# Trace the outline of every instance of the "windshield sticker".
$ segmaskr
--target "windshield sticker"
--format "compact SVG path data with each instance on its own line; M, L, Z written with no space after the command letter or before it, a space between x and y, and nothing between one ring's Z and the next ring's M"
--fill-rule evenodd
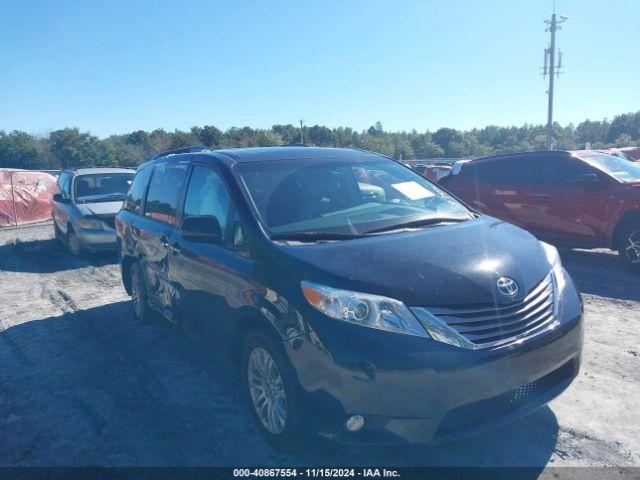
M403 182L390 185L411 200L418 200L426 198L433 197L435 194L414 181L407 182Z

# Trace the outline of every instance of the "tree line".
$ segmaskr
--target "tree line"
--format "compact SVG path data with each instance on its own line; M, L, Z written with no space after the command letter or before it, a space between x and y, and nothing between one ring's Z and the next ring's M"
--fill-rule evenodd
M357 131L348 127L330 128L318 125L299 127L290 124L273 126L269 129L233 128L223 131L214 126L192 127L189 131L156 129L150 132L140 130L125 134L112 135L102 139L76 128L69 128L53 131L45 136L37 136L22 131L0 132L0 167L35 169L57 169L89 165L112 166L136 166L162 151L193 145L204 145L212 149L236 147L285 145L303 142L313 146L355 148L379 152L398 159L442 158L471 158L501 153L545 149L546 126L526 124L520 127L506 127L492 126L464 131L451 128L441 128L433 132L428 131L388 132L379 122L364 131ZM556 149L582 149L588 141L592 148L617 147L640 145L640 112L617 115L612 120L584 121L576 126L554 124L553 142Z

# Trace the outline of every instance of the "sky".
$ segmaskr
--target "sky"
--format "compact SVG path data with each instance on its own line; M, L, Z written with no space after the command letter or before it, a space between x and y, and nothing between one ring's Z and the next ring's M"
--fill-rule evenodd
M563 124L606 118L640 109L640 0L294 0L244 1L183 0L67 1L0 0L0 131L22 130L43 135L58 128L76 127L99 136L158 128L186 130L193 126L214 125L222 129L245 126L263 128L304 119L306 125L349 126L361 131L380 120L385 130L435 130L443 126L464 129L493 125L545 124L547 82L539 75L548 38L543 21L550 17L555 2L557 13L571 16L556 37L563 54L564 72L556 83L555 119Z

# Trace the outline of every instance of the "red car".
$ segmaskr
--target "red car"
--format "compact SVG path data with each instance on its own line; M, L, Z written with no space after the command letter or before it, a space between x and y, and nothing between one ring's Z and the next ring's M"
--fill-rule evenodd
M625 147L617 149L626 155L636 160L636 161L640 161L640 147Z
M635 272L640 273L640 165L614 156L592 151L545 151L519 153L483 158L456 164L451 173L440 181L443 186L478 210L528 229L540 239L562 246L587 248L608 247L618 251L623 262Z
M639 161L639 159L633 157L628 153L633 153L634 150L638 150L638 153L640 153L640 148L632 147L632 149L625 148L625 149L612 148L604 149L597 150L598 152L612 155L634 162Z

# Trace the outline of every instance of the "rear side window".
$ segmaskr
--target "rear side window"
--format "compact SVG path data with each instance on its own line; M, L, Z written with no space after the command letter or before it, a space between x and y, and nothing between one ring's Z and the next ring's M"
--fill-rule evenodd
M124 209L125 209L134 213L140 213L141 206L143 197L153 168L151 167L146 167L137 172L130 187L126 197L125 196Z
M177 225L177 207L180 193L186 178L187 163L169 164L163 163L157 165L152 176L149 187L145 204L145 216L153 218L173 225Z
M596 173L596 171L584 163L578 160L563 158L559 159L555 158L549 158L542 161L540 172L540 179L542 183L549 184L570 184L576 182L581 175Z
M494 184L526 184L534 182L537 176L537 172L538 160L531 158L505 158L505 159L483 162L476 165L471 169L470 176L479 182Z

